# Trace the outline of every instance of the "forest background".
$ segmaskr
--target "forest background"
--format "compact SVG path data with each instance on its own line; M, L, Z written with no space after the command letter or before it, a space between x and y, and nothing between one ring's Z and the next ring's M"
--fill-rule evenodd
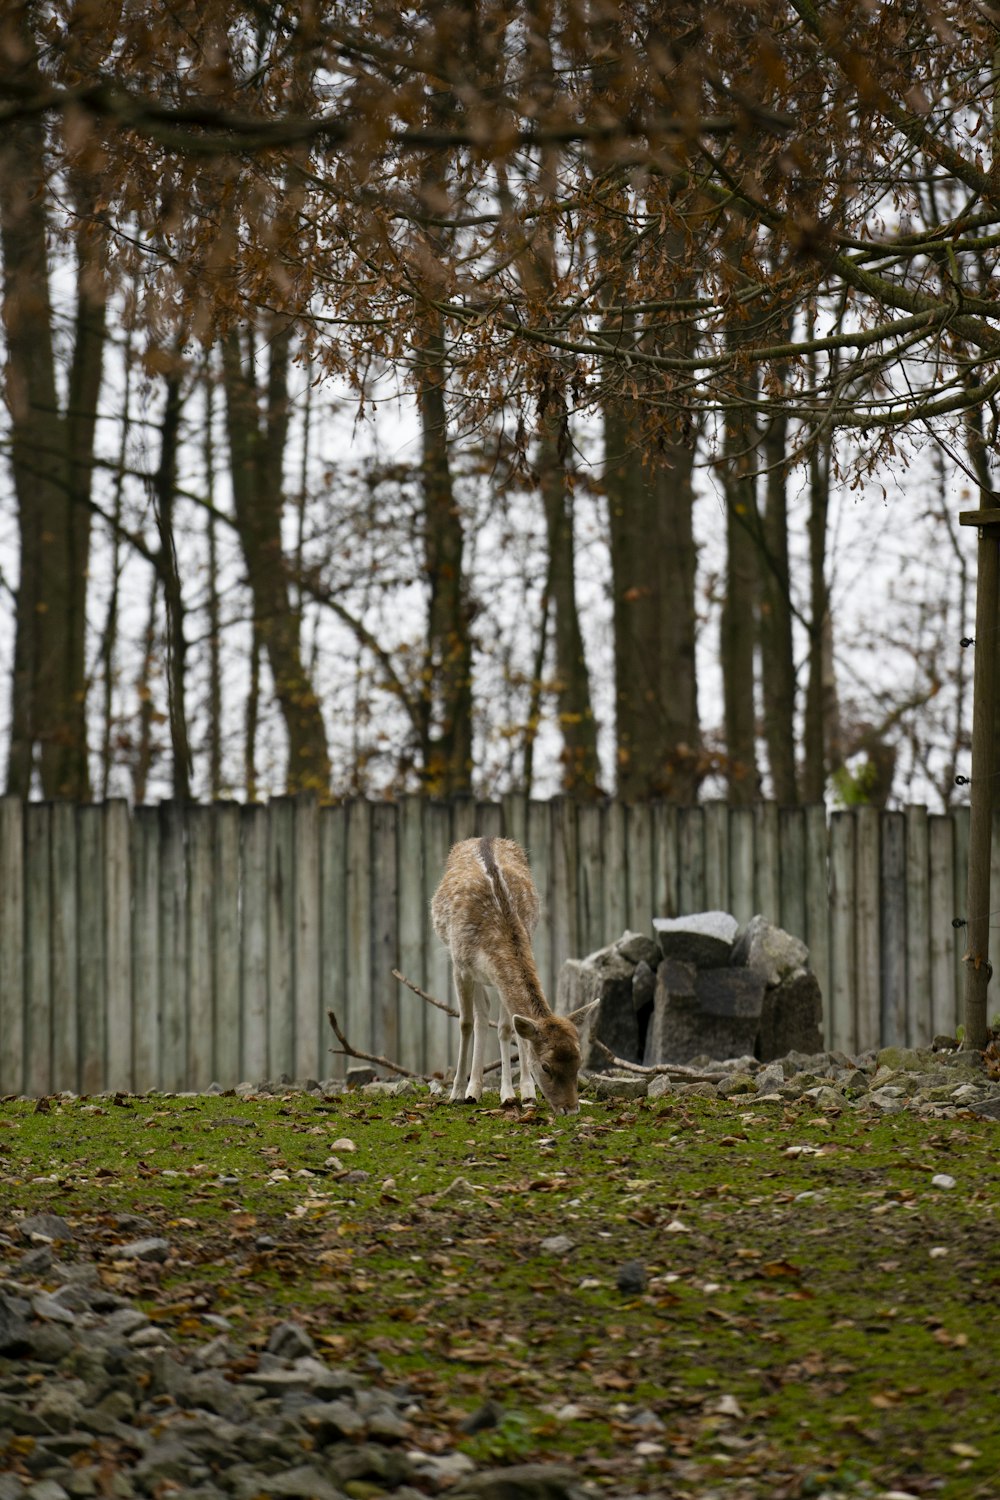
M307 789L327 796L506 791L694 799L953 803L971 726L971 536L959 533L958 510L996 504L1000 202L1000 11L979 2L558 0L426 0L409 8L377 3L115 5L105 0L24 0L0 19L0 250L3 266L5 492L0 497L0 655L8 793L62 798L258 796Z

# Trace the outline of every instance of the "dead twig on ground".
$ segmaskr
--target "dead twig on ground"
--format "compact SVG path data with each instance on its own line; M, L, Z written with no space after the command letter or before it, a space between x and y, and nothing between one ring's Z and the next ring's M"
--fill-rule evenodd
M331 1049L331 1051L367 1062L373 1065L383 1067L408 1078L420 1078L424 1077L381 1055L374 1055L356 1048L349 1043L339 1025L334 1012L331 1008L328 1012L328 1019L335 1034L341 1045L341 1049Z
M640 1065L616 1056L606 1044L593 1037L591 1045L599 1050L613 1066L639 1075L650 1076L662 1075L685 1082L718 1082L725 1076L722 1072L708 1073L678 1065L670 1064Z

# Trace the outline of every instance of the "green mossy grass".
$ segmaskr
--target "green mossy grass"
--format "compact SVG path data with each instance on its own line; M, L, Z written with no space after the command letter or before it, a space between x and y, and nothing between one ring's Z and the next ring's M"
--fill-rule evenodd
M212 1335L205 1314L226 1315L234 1343L253 1358L277 1319L298 1318L333 1362L381 1364L375 1378L409 1381L421 1393L423 1438L457 1443L481 1463L569 1457L594 1476L654 1490L668 1474L682 1491L725 1485L725 1494L933 1492L996 1500L1000 1431L995 1409L1000 1262L994 1253L999 1184L995 1122L817 1112L814 1105L670 1097L654 1103L589 1103L575 1119L498 1108L495 1095L476 1110L421 1096L281 1098L165 1097L4 1102L0 1108L0 1226L16 1243L15 1221L27 1211L58 1211L78 1232L62 1258L97 1257L105 1281L137 1299L182 1342ZM134 1264L119 1254L126 1241L156 1231L172 1244L166 1264ZM649 1278L641 1294L618 1290L618 1268L637 1259ZM488 1399L498 1408L493 1425L468 1433L462 1426ZM546 1252L541 1242L562 1234L573 1248ZM932 1185L935 1172L956 1178L953 1190Z

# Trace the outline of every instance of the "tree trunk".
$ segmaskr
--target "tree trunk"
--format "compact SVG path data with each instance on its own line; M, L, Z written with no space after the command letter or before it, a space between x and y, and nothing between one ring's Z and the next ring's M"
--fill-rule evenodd
M448 448L445 396L445 345L440 323L425 333L417 349L417 375L423 447L421 468L424 509L424 554L429 593L426 653L421 710L423 789L431 795L445 797L472 790L472 675L471 610L463 568L464 536L462 520L453 489Z
M12 467L19 519L20 573L17 599L8 788L13 795L29 796L36 759L45 797L90 800L86 724L86 608L90 542L90 500L95 426L105 339L104 233L78 234L74 333L65 410L60 409L53 339L53 310L50 298L45 196L46 170L44 130L39 117L8 122L0 141L0 240L4 269L3 312L7 348L6 395L10 419ZM84 223L90 213L93 195L89 182L71 169L69 189ZM32 40L25 29L25 48L32 51Z
M833 656L833 641L829 594L825 571L830 475L829 452L817 436L810 452L809 461L810 510L809 514L810 600L808 680L806 697L802 799L806 804L823 802L828 771L842 762Z
M252 596L255 622L268 660L288 740L286 791L330 791L330 764L327 739L319 704L300 655L300 615L291 606L286 564L282 546L283 468L288 422L287 372L291 334L287 322L273 318L265 338L269 361L266 388L259 389L250 357L237 330L229 333L222 342L225 407L236 523Z
M610 398L604 408L605 470L612 566L617 766L618 793L629 802L661 796L685 805L694 802L701 773L695 671L695 551L692 527L692 474L694 450L679 433L650 451L632 407Z
M761 668L765 739L774 798L787 807L798 801L797 789L794 722L796 683L793 648L791 590L788 543L786 443L787 421L783 415L771 419L761 447L766 469L766 499L761 531L762 538L760 612Z
M759 436L750 407L727 413L724 439L727 555L726 584L720 623L720 661L722 666L728 800L733 805L750 805L759 794L756 758L756 717L754 696L755 618L758 573L755 535L757 531L757 444Z
M191 761L187 724L184 675L186 662L185 613L174 542L173 513L181 416L181 383L179 374L171 372L165 380L165 405L161 431L160 459L154 479L153 488L160 549L159 564L163 584L166 624L166 654L169 720L173 763L173 797L182 803L191 799L190 779Z
M573 795L594 795L598 789L597 727L593 712L589 679L576 596L572 479L567 472L564 448L566 437L566 410L561 390L550 395L540 420L537 464L546 519L549 558L548 585L554 616L554 643L557 705L562 741L562 789Z

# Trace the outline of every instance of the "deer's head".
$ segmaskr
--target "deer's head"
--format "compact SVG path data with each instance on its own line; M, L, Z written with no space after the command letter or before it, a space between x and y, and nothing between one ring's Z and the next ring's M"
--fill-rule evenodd
M578 1077L582 1061L578 1025L599 1002L595 1002L568 1017L553 1015L532 1018L521 1014L514 1014L511 1021L518 1036L531 1045L527 1049L534 1080L555 1114L576 1114L579 1110Z

